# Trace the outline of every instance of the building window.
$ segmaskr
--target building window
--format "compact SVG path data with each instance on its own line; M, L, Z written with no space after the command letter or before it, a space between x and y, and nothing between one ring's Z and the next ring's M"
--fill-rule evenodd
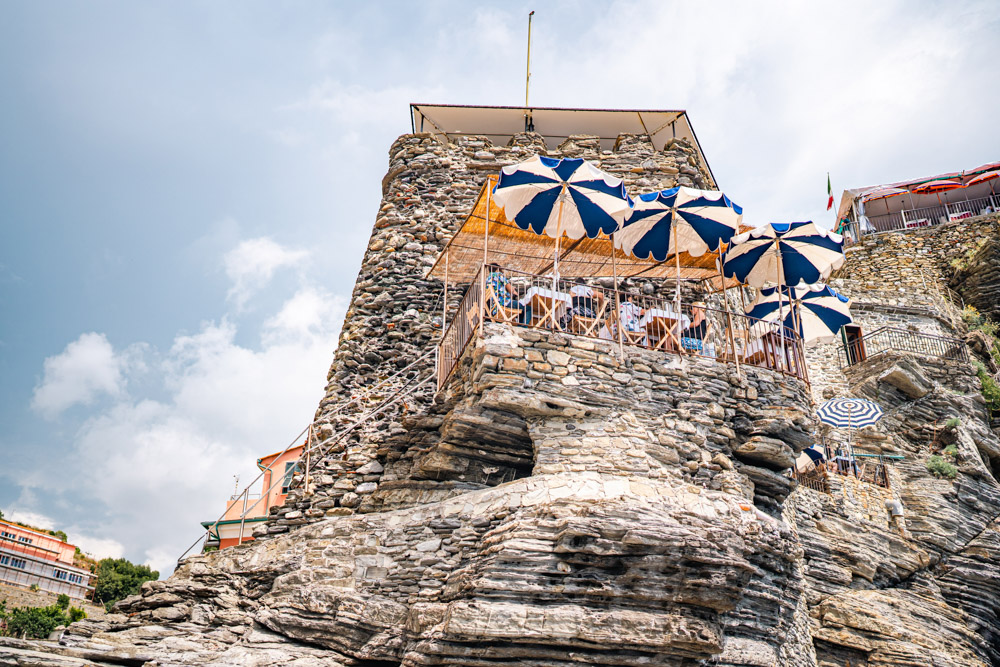
M4 556L0 556L0 565L8 565L10 561L10 557L5 555Z
M16 539L17 536L15 534L5 531L3 531L0 535L1 536L5 538L14 539Z
M81 575L73 574L69 574L69 581L73 583L79 584L82 583L82 577Z
M32 543L32 539L22 536L18 538L19 542L30 544Z
M10 563L11 567L22 569L26 569L26 562L24 559L16 558L11 558Z
M294 473L299 470L298 461L294 462L286 462L285 467L285 471L281 489L281 494L286 494L291 484Z
M68 573L61 570L55 569L53 571L55 579L63 580L67 580Z

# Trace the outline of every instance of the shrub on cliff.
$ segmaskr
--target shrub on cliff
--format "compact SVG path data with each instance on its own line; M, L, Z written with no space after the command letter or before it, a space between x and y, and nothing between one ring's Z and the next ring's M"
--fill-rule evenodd
M1000 412L1000 386L988 371L983 363L978 360L974 360L978 376L980 380L982 388L982 394L991 413Z
M925 464L928 471L936 476L950 479L954 479L957 475L958 470L955 466L940 455L932 455Z
M114 603L131 595L137 594L144 582L159 579L159 572L153 571L146 565L136 565L123 558L116 559L106 558L99 561L97 571L97 581L94 592L94 602L103 603L109 612Z
M69 619L57 605L46 607L21 607L13 609L9 614L6 620L6 636L39 639L47 638L56 627L69 624Z

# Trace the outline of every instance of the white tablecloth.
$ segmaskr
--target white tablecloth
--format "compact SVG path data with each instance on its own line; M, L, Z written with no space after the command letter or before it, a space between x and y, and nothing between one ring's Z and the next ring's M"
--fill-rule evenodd
M532 287L523 295L522 302L530 302L536 296L544 299L548 301L555 299L559 301L564 302L566 306L572 306L572 297L570 294L561 292L554 292L550 289L536 287Z
M639 323L640 328L644 328L655 318L671 319L676 321L679 320L681 329L685 328L690 324L690 320L686 315L682 314L678 315L671 310L665 309L653 308L646 311L645 315L641 319Z

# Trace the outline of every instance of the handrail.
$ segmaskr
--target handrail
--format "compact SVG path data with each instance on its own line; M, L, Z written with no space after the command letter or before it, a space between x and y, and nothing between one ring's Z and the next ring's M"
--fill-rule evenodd
M911 331L890 326L886 326L864 335L860 339L845 344L838 349L838 360L841 368L849 367L868 359L893 351L899 351L931 357L951 358L965 361L969 360L967 349L963 340L956 338Z
M364 390L361 395L353 395L350 400L339 405L328 417L337 415L348 407L360 401L377 389L395 379L432 355L432 353L425 353L402 369ZM207 536L211 535L213 529L217 530L219 524L225 517L229 510L228 505L226 510L218 517L206 531L204 535L200 535L181 555L178 559L178 563L200 542ZM238 517L241 521L263 500L267 498L272 490L283 481L283 475L279 475L277 480L266 491L262 491L259 499ZM283 455L308 431L312 424L310 423L294 438L276 458ZM267 469L260 472L244 489L240 494L236 494L237 498L242 496L263 476ZM376 407L376 411L380 411L390 399L386 399L380 405ZM303 451L299 458L312 450L315 448L308 448ZM341 435L352 430L357 422L349 427ZM371 412L367 414L375 414Z

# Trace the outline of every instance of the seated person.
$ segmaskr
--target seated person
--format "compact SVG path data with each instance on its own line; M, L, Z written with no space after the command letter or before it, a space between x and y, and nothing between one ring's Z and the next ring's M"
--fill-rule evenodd
M532 317L531 304L521 304L517 298L515 289L499 269L493 269L487 276L487 287L492 289L495 299L489 298L489 310L492 317L496 318L499 313L499 306L520 311L518 318L520 324L530 325Z
M583 317L594 318L597 311L595 307L594 300L595 294L593 289L587 285L582 278L578 278L575 285L572 286L569 291L572 298L572 312ZM602 296L598 291L597 296L598 305L603 297Z
M624 331L635 332L643 331L640 325L640 320L646 313L645 309L634 303L632 294L626 294L623 301L620 306L619 317Z
M706 317L706 303L698 301L692 304L692 318L688 325L682 330L680 340L682 348L693 353L708 353L714 357L714 350L705 350L705 342L712 330L711 324Z

